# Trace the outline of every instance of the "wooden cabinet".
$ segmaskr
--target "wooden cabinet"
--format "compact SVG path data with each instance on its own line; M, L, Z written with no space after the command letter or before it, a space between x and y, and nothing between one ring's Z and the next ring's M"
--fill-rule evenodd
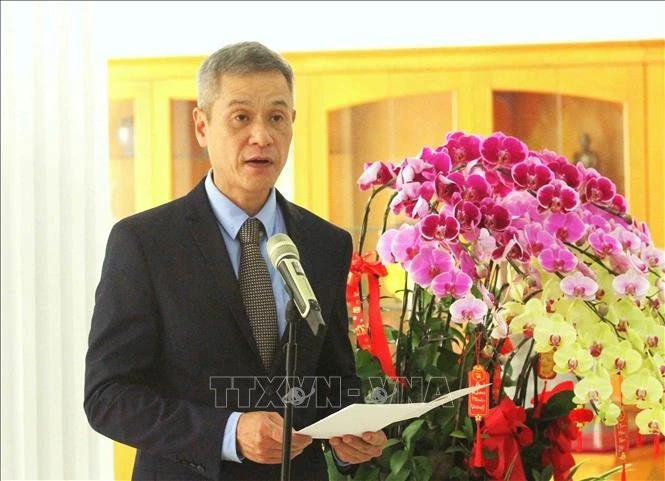
M665 190L665 108L663 70L665 41L580 44L346 52L303 53L287 55L296 72L296 103L298 111L294 161L296 200L353 232L358 232L366 193L359 194L353 183L361 172L363 163L376 160L399 162L407 155L416 155L422 146L442 145L449 129L484 135L499 130L522 139L533 149L551 149L573 160L576 153L584 152L579 139L590 140L597 168L616 182L621 192L628 197L630 212L649 223L656 245L665 246L665 223L661 212L665 204L662 194Z
M598 169L613 179L627 197L631 214L649 224L656 245L665 247L665 73L665 40L609 43L446 48L364 51L284 53L294 69L297 118L292 149L293 200L357 235L367 195L354 186L364 163L379 160L400 162L404 157L417 154L421 147L441 145L447 132L455 129L485 135L498 130L523 139L533 149L549 148L571 159L582 150L579 139L587 133ZM209 169L206 155L195 141L191 114L196 98L196 73L204 57L116 60L109 62L110 122L112 205L116 218L166 202L189 191ZM116 449L116 478L128 479L134 452L119 445ZM378 233L381 212L373 212L370 221Z

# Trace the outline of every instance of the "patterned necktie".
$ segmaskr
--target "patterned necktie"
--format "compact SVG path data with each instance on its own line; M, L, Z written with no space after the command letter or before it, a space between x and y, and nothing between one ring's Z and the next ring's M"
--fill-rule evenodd
M270 370L278 340L276 305L272 289L272 285L268 269L259 247L259 239L262 232L262 224L257 218L248 218L242 226L238 234L241 245L241 251L239 271L239 280L241 293L253 334L266 370Z

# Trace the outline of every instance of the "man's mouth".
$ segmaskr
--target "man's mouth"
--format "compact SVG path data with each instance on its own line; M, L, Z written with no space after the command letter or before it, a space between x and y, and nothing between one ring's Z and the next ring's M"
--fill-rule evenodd
M262 165L271 164L272 162L271 158L257 156L253 157L246 160L245 163L253 165Z

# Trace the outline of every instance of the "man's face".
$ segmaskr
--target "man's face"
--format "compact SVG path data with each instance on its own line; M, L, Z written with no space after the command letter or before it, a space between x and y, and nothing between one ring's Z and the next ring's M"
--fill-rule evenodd
M197 139L201 147L207 147L216 185L224 194L250 215L255 214L263 204L285 165L292 136L292 125L295 118L292 95L284 77L280 72L261 72L246 74L223 74L218 85L218 95L207 114L197 108L193 113Z

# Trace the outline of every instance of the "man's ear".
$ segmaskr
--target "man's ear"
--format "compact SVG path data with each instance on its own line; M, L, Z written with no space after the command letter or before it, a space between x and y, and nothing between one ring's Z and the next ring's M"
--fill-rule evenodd
M296 116L296 111L294 108L292 111L292 123L295 122Z
M207 130L208 122L207 115L201 108L195 107L192 113L195 131L195 134L198 142L201 147L204 148L207 146Z

